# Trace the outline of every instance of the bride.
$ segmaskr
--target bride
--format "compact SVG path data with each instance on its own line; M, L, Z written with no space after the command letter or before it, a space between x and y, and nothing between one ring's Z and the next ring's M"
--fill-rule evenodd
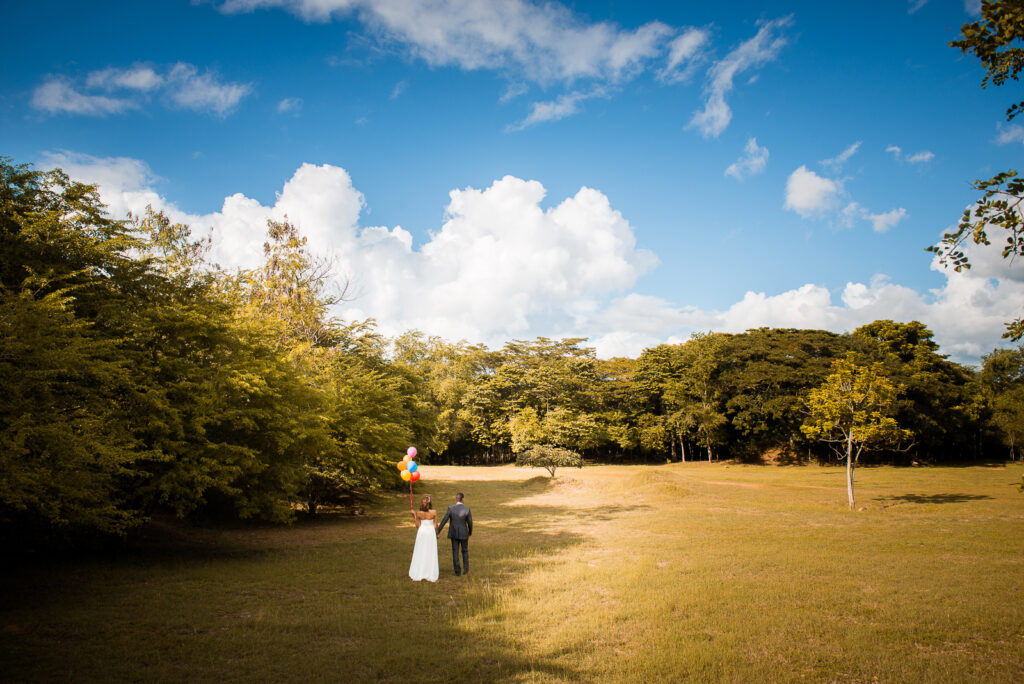
M410 578L416 581L425 579L432 582L436 582L439 575L439 568L437 546L437 513L433 510L431 496L423 496L419 511L411 511L418 529L409 571Z

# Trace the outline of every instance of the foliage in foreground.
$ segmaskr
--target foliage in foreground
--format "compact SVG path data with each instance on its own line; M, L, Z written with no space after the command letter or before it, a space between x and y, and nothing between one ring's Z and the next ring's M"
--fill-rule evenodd
M972 267L963 247L969 240L975 244L990 245L990 233L997 233L1005 242L1000 255L1006 259L1024 256L1024 179L1019 178L1016 170L1011 169L997 173L992 178L975 180L972 185L983 194L973 207L966 209L955 231L945 234L939 244L926 248L938 255L940 263L958 272ZM983 89L990 83L997 86L1019 81L1019 74L1024 67L1024 4L1019 0L982 0L980 4L981 20L962 25L960 39L950 42L951 47L959 48L963 54L973 53L981 62L987 72L981 83ZM1007 323L1004 336L1016 341L1024 337L1024 318ZM1008 122L1024 111L1024 102L1011 103L1005 113Z

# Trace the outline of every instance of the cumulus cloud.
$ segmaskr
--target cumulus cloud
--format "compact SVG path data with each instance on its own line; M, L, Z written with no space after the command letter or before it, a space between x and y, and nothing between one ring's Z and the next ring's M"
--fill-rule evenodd
M702 309L631 291L641 275L656 265L656 256L637 246L633 227L598 189L585 188L547 208L541 183L507 176L482 189L468 188L452 190L443 223L419 246L404 228L359 225L367 202L346 171L338 166L302 164L284 185L270 207L238 192L226 198L218 211L203 215L187 214L152 188L159 181L144 163L126 158L101 159L59 151L42 160L48 166L61 166L76 178L100 183L101 195L114 215L142 211L147 204L166 211L173 220L189 223L198 234L212 231L215 258L227 267L251 267L260 263L268 218L292 220L307 237L312 250L333 257L338 275L350 278L357 296L341 314L350 319L374 317L386 335L414 328L445 337L499 345L510 338L540 336L588 336L601 356L634 355L652 344L682 341L694 330L740 332L753 327L796 327L848 331L876 319L921 320L935 332L937 342L957 360L971 362L1001 343L1002 323L1017 316L1024 303L1024 268L999 257L1000 246L968 245L974 268L964 273L944 272L944 286L924 293L902 286L879 274L868 283L850 282L838 293L811 283L781 293L749 292L725 310Z
M894 159L899 160L902 154L902 150L899 146L893 145L888 145L885 151L893 155Z
M845 150L835 157L820 161L821 165L835 173L839 172L847 161L857 152L862 142L858 141L849 146Z
M733 82L736 77L749 70L763 65L776 59L780 51L787 43L786 38L781 35L782 31L792 25L792 17L785 17L764 23L755 36L744 42L721 60L715 63L708 72L708 81L704 91L704 106L693 115L688 127L698 129L705 138L713 137L717 138L731 121L732 111L724 98L733 88Z
M856 201L850 200L841 182L821 176L801 165L787 179L785 208L795 212L805 219L815 218L820 219L832 215L841 227L851 228L859 221L870 221L874 232L885 232L894 227L908 216L905 208L898 208L882 213L872 213ZM856 150L856 144L846 150L840 157L852 155ZM836 211L844 198L848 199L841 210ZM836 160L826 160L822 163L831 163Z
M732 176L738 180L761 173L765 170L769 154L767 148L758 146L756 138L750 137L745 147L743 155L726 169L725 175Z
M180 62L161 73L148 65L135 65L129 68L110 67L87 74L80 86L65 76L50 76L34 90L31 105L36 109L53 114L60 113L101 116L140 108L148 99L147 94L162 92L170 103L176 107L225 116L235 109L241 99L253 91L251 84L223 82L209 70L201 74L194 65ZM115 92L121 93L120 97L110 97Z
M1006 125L1000 122L998 128L998 134L995 143L1003 145L1014 143L1024 143L1024 126L1017 124Z
M794 211L804 218L822 216L836 207L843 189L839 182L820 176L802 165L787 178L785 208Z

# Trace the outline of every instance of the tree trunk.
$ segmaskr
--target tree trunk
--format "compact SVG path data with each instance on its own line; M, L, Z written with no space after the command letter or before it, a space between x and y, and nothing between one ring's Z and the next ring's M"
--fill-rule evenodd
M854 489L854 468L852 459L853 443L852 431L847 440L846 470L849 508L851 510L855 510Z
M685 463L686 461L686 454L684 438L680 437L679 442L680 447L681 461Z

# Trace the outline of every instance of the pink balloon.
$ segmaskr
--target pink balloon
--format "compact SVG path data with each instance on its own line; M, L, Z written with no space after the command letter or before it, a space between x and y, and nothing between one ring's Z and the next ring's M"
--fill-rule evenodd
M407 455L412 459L416 458L418 452L417 451L416 447L412 446L410 446L407 450Z

